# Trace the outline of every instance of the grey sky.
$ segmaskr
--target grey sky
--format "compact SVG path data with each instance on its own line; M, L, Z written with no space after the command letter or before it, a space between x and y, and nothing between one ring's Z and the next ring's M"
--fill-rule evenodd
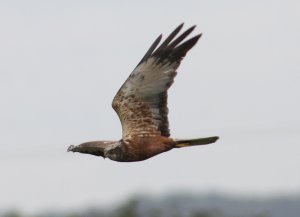
M231 0L214 2L210 1L138 1L101 3L97 1L21 1L0 1L0 8L0 139L0 209L14 207L32 211L48 207L72 208L92 203L108 204L113 201L119 201L134 193L142 192L156 194L178 190L208 191L217 190L239 194L264 194L299 192L300 185L299 159L300 143L300 66L299 61L300 39L300 1L243 1ZM127 164L121 164L91 156L67 153L66 149L69 145L97 139L121 139L121 125L110 104L116 92L156 37L162 32L165 36L184 20L186 28L197 23L195 34L202 32L203 36L182 63L176 80L169 93L169 100L171 132L173 137L221 136L218 143L204 147L197 147L171 151L144 162Z

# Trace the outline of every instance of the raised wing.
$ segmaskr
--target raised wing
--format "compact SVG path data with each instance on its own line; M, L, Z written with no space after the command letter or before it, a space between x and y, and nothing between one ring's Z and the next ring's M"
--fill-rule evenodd
M182 43L181 43L193 30L195 26L190 28L176 38L175 38L184 24L181 24L172 32L158 48L157 47L162 37L162 34L156 39L140 62L119 90L114 99L112 105L119 117L122 125L123 135L123 140L131 139L137 136L140 137L149 137L161 135L166 137L170 137L168 118L167 95L167 90L172 84L176 75L176 70L179 66L181 61L186 54L196 43L202 34L197 35L190 39Z

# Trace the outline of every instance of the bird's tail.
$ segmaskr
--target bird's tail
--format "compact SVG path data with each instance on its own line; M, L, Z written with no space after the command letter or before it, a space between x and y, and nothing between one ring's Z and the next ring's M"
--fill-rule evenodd
M174 147L177 148L193 146L199 145L203 145L210 144L215 142L220 138L216 136L214 137L201 138L195 139L189 139L179 140L175 140L176 143Z

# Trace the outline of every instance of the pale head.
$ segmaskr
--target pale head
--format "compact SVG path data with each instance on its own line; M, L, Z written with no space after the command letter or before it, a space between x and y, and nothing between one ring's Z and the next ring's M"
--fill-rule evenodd
M101 156L105 158L105 149L109 147L110 146L112 142L100 141L92 141L90 142L86 142L76 146L72 145L66 150L69 152L77 152L87 154L91 154L97 156Z

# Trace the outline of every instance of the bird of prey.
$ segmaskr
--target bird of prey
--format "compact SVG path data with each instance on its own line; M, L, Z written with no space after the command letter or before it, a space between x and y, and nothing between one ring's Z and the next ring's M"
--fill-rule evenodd
M122 139L118 141L98 141L86 142L76 146L72 145L68 148L68 151L77 152L99 156L120 162L129 162L142 161L164 152L177 148L214 143L218 138L217 136L204 138L190 139L178 139L170 138L170 134L168 118L167 95L167 91L172 84L177 73L177 69L188 51L196 44L201 35L201 33L185 41L183 40L194 30L195 26L191 27L181 34L178 35L183 26L183 22L158 46L162 38L162 34L155 40L139 63L119 90L113 100L112 106L118 115L122 125Z

